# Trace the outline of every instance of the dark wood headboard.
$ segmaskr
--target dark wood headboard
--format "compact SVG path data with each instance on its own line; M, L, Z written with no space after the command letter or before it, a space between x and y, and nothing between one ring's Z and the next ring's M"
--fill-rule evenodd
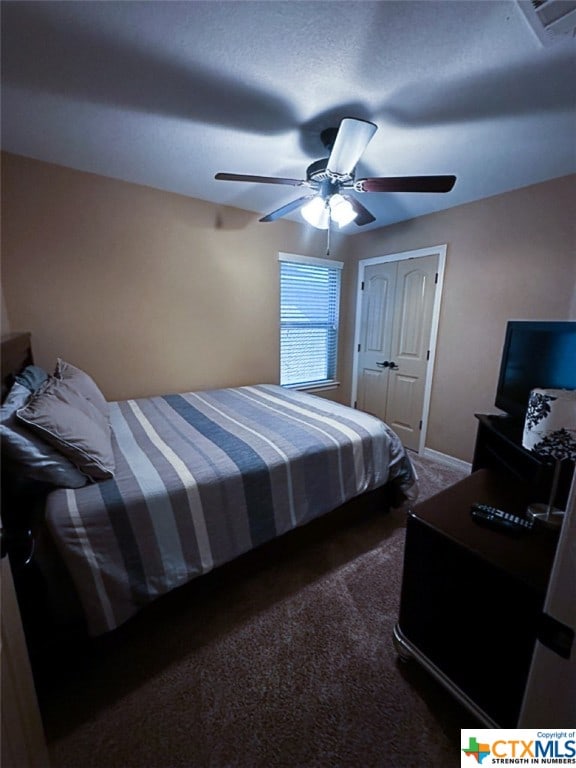
M33 363L33 359L31 343L31 334L29 332L13 333L2 335L1 340L1 368L2 390L2 399L3 401L13 381L13 377L22 370L25 366Z
M31 530L33 513L38 505L42 509L47 490L45 484L27 482L21 478L17 466L3 456L1 467L1 485L3 542L3 550L10 554L13 566L16 564L20 567L29 562L34 551L34 538ZM1 340L1 366L2 402L8 393L16 375L33 362L30 332L3 334Z

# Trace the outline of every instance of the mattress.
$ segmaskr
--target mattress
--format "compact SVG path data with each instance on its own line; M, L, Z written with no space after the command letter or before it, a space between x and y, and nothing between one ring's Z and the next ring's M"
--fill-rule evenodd
M352 498L393 481L411 502L417 495L417 479L409 459L397 435L385 423L370 415L313 395L266 384L168 395L109 403L116 471L113 478L76 489L58 489L48 495L46 513L48 528L74 582L91 635L98 635L116 628L157 597L270 540L336 508Z

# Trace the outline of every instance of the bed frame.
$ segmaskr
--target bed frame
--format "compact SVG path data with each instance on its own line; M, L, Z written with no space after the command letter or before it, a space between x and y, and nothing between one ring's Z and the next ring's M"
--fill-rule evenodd
M73 588L71 579L57 555L55 547L42 524L46 496L52 488L39 483L22 483L13 467L6 461L2 461L2 507L3 545L10 558L33 668L37 665L43 670L46 664L53 666L52 648L56 645L60 648L64 637L76 643L80 634L89 643L78 599ZM351 500L329 513L264 544L229 563L219 567L218 571L241 573L245 564L252 571L260 562L268 560L289 543L294 546L321 540L326 533L362 516L385 511L402 502L398 490L391 486L383 486ZM1 338L2 395L4 399L17 374L26 366L33 363L31 333L7 334ZM194 580L211 579L209 573ZM109 634L122 632L120 628ZM54 605L54 594L59 605Z
M2 546L11 556L13 567L23 556L25 562L29 560L32 553L28 551L30 547L31 529L32 518L29 512L34 505L31 493L41 501L48 489L41 484L21 483L15 470L8 459L2 456L1 471L2 513ZM2 336L1 349L2 402L14 381L14 377L25 367L33 362L30 333L13 333Z
M61 647L62 660L67 652L62 642L64 635L69 636L72 644L85 634L84 622L71 580L57 556L55 547L49 538L43 524L45 500L52 486L42 483L23 479L10 461L2 456L1 469L2 530L2 554L9 557L28 650L37 682L43 677L55 658L53 650ZM34 361L30 332L2 334L0 349L2 396L3 401L14 381L15 376ZM55 610L49 595L57 593L62 596L62 610ZM40 567L40 563L49 563L49 568Z
M2 397L3 401L13 381L14 375L18 373L27 365L32 364L33 359L30 333L13 333L2 335L1 344Z

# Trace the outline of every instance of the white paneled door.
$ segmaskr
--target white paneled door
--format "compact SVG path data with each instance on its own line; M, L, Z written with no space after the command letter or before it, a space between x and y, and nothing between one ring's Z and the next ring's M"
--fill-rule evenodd
M391 426L407 448L418 450L423 417L427 369L430 361L430 348L438 270L438 253L426 256L366 265L364 270L363 287L361 294L360 335L357 367L357 407L380 418Z

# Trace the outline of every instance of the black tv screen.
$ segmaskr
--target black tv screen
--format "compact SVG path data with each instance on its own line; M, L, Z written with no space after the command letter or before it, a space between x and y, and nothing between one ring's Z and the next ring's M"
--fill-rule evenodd
M495 406L513 417L524 418L526 413L530 391L535 388L576 389L576 321L509 321L507 325L495 402Z

